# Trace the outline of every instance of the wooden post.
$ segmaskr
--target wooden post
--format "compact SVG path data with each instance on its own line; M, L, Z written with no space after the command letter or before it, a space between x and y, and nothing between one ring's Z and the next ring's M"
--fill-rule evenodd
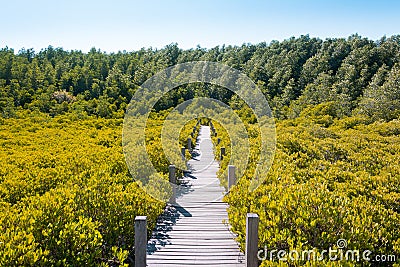
M170 198L170 203L175 204L176 202L176 170L175 165L169 165L169 181L172 185L172 194Z
M235 166L231 165L228 165L228 192L236 183Z
M220 150L220 160L222 160L225 155L225 147L221 147Z
M147 243L147 216L136 216L135 219L135 267L146 267L146 257L147 251L146 253Z
M246 252L245 250L246 258L246 267L257 267L258 265L258 256L257 258L258 250L258 230L259 218L257 214L252 213L248 213L247 215L246 222Z
M187 144L189 152L191 149L192 151L192 139L189 137L187 140Z
M186 148L184 147L181 148L181 154L184 161L186 157L185 158L186 154Z

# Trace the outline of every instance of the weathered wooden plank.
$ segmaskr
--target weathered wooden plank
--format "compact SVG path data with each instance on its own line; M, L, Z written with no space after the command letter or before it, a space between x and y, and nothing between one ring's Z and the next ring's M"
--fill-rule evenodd
M193 150L199 156L188 163L190 170L184 179L185 185L178 186L176 194L176 203L168 208L168 212L159 217L157 225L148 244L147 266L152 267L159 267L166 266L170 267L199 266L214 267L212 266L245 267L245 257L234 240L236 236L230 231L230 226L226 224L228 220L227 210L228 205L221 200L226 193L216 175L219 165L214 159L213 149L210 137L210 127L200 126L199 142Z
M211 262L191 261L184 262L178 261L173 262L175 261L168 263L156 262L151 264L154 266L161 267L180 266L196 266L219 267L223 266L232 267L243 267L244 265L239 263L233 262L223 262L222 264L217 262L209 261Z
M165 248L161 251L158 253L162 253L177 252L184 253L189 252L189 253L193 252L204 253L214 253L225 252L229 253L234 252L236 256L238 252L236 248L227 248L223 246L218 247L218 246L201 247L195 246L170 246L169 248Z
M213 242L209 243L201 242L196 243L196 245L193 245L193 241L191 244L188 239L187 242L185 242L181 240L172 242L167 242L164 244L152 244L151 246L154 248L165 248L165 247L173 249L175 248L179 248L183 247L188 248L192 247L193 248L221 248L228 248L226 249L236 248L237 250L237 244L232 244L226 245L226 242ZM152 251L148 252L148 254L152 254L155 250L153 249Z

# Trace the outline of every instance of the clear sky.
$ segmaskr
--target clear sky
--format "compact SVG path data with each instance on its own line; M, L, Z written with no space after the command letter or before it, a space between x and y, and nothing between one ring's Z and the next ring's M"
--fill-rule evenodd
M354 33L376 40L385 35L400 34L400 0L337 0L333 1L313 0L249 0L245 1L227 0L168 0L155 0L140 1L118 0L111 1L95 0L38 0L34 1L10 0L0 0L1 13L0 18L0 47L13 48L17 51L23 47L34 48L36 52L51 45L55 47L62 47L67 50L76 49L86 52L93 47L109 52L138 50L143 47L161 48L168 44L175 42L182 48L194 48L198 45L208 48L223 44L240 45L244 43L257 43L265 41L281 40L306 34L324 39L328 37L347 37Z

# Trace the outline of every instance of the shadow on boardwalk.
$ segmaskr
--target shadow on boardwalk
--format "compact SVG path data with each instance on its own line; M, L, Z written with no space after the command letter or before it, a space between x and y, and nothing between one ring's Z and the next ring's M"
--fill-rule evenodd
M175 267L194 266L198 265L209 266L244 267L243 256L235 240L235 235L231 232L228 223L227 204L222 201L225 191L216 175L220 165L214 159L213 147L210 136L210 128L202 125L196 146L192 153L193 157L188 163L189 172L185 172L182 182L177 189L177 200L175 205L167 205L165 211L159 218L147 247L148 252L147 263L148 267L160 267L164 266Z
M147 250L149 255L153 254L156 251L160 249L159 247L157 250L157 245L163 247L172 243L168 240L170 239L169 233L173 230L172 226L176 224L177 220L181 217L192 217L192 215L184 208L178 205L172 205L168 204L164 212L158 219L156 227L153 232L151 238L154 241L147 243Z

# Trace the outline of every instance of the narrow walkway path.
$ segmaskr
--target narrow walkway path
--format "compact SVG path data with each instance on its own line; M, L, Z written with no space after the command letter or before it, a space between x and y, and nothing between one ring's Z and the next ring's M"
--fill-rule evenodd
M180 187L177 199L177 205L169 207L165 214L159 218L158 223L148 244L148 252L147 263L149 267L194 266L213 266L244 267L244 257L234 239L234 234L229 230L227 212L227 204L221 201L225 191L216 175L219 168L218 162L214 161L213 147L210 136L210 128L206 126L201 126L198 139L198 143L193 152L195 156L188 163L191 173L184 177L188 184Z

